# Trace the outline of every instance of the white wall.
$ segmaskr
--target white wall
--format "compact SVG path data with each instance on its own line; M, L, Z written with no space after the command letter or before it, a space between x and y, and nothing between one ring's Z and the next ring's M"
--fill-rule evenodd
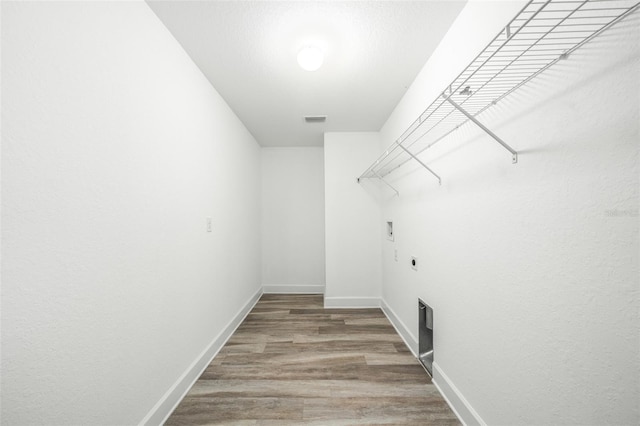
M260 288L260 223L259 148L253 138L144 2L3 2L2 7L2 231L2 424L134 424L140 421L210 345ZM213 217L213 233L206 233L205 217Z
M325 187L326 275L325 306L375 306L379 304L381 278L381 260L380 233L381 229L380 202L380 190L376 182L363 180L362 184L358 184L356 179L380 153L380 141L378 132L349 133L345 132L325 133L324 143Z
M444 178L441 188L420 166L408 165L394 176L401 197L386 197L382 215L394 220L396 241L383 243L383 299L413 336L417 336L417 297L434 307L435 347L435 379L468 424L638 424L640 392L639 315L639 129L638 36L640 17L638 13L594 40L481 116L481 120L520 152L518 165L512 165L507 151L470 124L420 157ZM389 145L461 70L454 62L465 55L465 64L517 12L518 4L470 2L381 132L384 144ZM411 254L421 259L418 272L411 271L408 259ZM399 262L393 261L393 250L398 249Z
M303 148L261 148L262 180L262 283L266 292L323 292L325 283L324 240L324 180L323 151L322 147L307 147Z

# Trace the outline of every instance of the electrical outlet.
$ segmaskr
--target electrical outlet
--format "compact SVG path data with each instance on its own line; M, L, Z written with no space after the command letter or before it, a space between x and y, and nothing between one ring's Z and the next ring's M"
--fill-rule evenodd
M415 256L411 256L411 268L416 271L418 270L418 260Z
M206 220L206 231L208 232L212 232L212 219L211 217L207 217Z

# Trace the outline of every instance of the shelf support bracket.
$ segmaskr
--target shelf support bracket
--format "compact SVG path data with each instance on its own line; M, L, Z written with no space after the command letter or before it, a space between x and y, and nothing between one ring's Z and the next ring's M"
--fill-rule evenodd
M434 176L438 179L438 182L440 186L441 184L441 179L439 175L438 175L430 168L425 164L406 148L399 142L396 142L399 147L407 153L407 154L421 165Z
M517 152L506 143L499 137L476 119L473 115L470 114L459 105L443 93L443 97L453 106L470 120L472 121L512 154L512 163L516 164L518 160L518 156Z
M372 171L378 179L382 180L381 181L395 192L397 196L399 196L399 192L391 185L379 175L376 171Z

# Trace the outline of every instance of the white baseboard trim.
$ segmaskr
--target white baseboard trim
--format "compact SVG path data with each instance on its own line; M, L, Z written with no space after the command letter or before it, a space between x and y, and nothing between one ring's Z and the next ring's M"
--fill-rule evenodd
M376 308L380 307L380 298L376 297L328 297L324 296L324 308Z
M480 416L473 408L445 373L440 368L434 360L433 367L433 382L434 384L458 418L465 426L485 426L487 425Z
M400 319L387 303L384 299L381 299L381 307L383 311L389 320L403 340L414 356L414 357L418 358L418 341L416 337L410 332L408 328Z
M245 304L233 318L228 323L224 328L176 381L141 421L138 425L162 425L166 420L203 372L238 327L260 298L263 292L261 287Z
M325 290L325 285L263 285L263 292L266 294L324 294Z

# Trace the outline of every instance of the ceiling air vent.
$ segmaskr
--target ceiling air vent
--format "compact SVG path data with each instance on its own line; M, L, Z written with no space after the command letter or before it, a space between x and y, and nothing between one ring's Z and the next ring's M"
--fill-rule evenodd
M306 123L322 123L326 121L327 117L328 116L305 116L304 118Z

